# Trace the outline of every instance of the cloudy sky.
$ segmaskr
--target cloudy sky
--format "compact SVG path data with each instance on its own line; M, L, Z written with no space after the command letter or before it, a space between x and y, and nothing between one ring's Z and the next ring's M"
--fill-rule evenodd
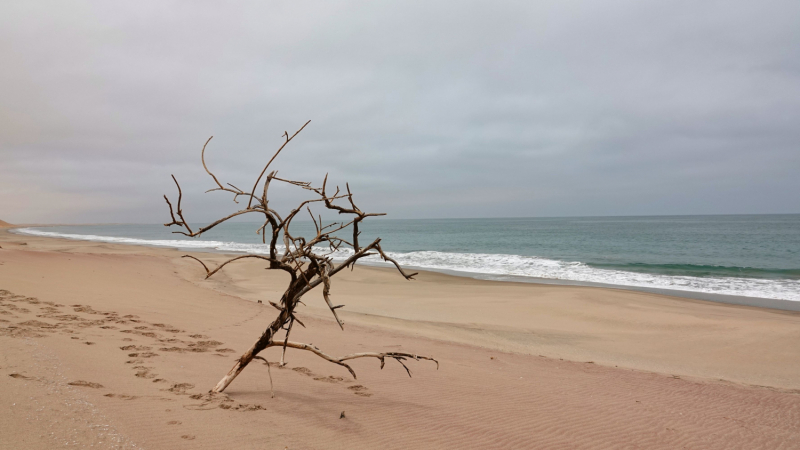
M174 192L170 173L183 182L188 220L202 222L234 207L227 195L201 193L214 185L200 166L200 148L214 134L206 160L222 181L248 188L282 139L281 135L312 121L275 163L282 176L319 182L327 171L333 182L349 181L364 209L384 211L397 218L756 213L800 213L800 3L796 0L471 2L467 1L327 2L38 2L5 0L0 5L0 219L12 222L163 222L167 215L161 194ZM287 209L298 193L276 188L272 204Z

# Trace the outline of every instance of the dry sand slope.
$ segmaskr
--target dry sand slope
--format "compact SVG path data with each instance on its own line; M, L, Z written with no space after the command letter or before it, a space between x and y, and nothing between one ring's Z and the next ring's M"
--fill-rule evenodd
M311 342L335 354L370 349L400 350L433 355L442 361L440 370L428 362L412 363L413 379L390 360L382 371L374 360L353 363L360 379L352 381L344 369L300 352L289 352L287 368L272 367L276 397L271 399L266 367L260 362L247 369L223 395L211 396L206 392L231 366L235 357L249 346L274 313L271 307L214 290L233 288L231 275L219 284L203 283L178 252L29 238L0 233L0 381L0 449L75 448L221 449L485 448L697 448L800 448L800 394L793 390L750 386L521 354L422 337L406 328L361 325L356 319L342 332L327 318L300 315L309 328L296 330L295 340ZM279 350L270 348L265 355L271 362L279 360ZM373 294L394 292L392 284Z

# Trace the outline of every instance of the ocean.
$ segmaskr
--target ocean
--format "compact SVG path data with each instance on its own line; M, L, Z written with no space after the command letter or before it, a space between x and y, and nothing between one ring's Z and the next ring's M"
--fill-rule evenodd
M384 249L404 266L499 280L521 280L594 284L795 301L800 301L800 215L733 215L729 216L676 216L401 220L378 218L363 222L360 242L367 242L379 235ZM79 225L17 229L18 233L117 243L140 244L187 249L265 254L268 250L254 230L261 224L237 222L222 225L198 238L186 238L159 224ZM293 235L314 233L312 222L297 222L292 225ZM380 264L376 257L365 260L368 264ZM335 258L347 257L347 253L340 252Z

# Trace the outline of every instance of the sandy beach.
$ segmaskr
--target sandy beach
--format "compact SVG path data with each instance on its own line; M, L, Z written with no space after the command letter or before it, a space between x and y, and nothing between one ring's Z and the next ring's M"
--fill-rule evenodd
M208 449L498 448L604 448L784 449L800 448L800 313L723 304L625 290L485 281L426 272L409 282L387 269L361 266L336 278L331 293L343 308L344 332L332 320L318 291L308 295L299 316L307 327L293 330L293 339L314 344L333 355L370 350L413 352L438 358L441 367L425 361L409 363L413 378L391 360L382 371L376 360L358 360L352 365L359 377L354 381L344 369L304 352L288 350L286 367L271 366L275 396L271 397L267 368L261 361L246 369L221 396L206 394L275 315L267 300L277 301L286 280L276 271L264 271L264 264L250 261L230 266L208 281L199 265L176 250L21 236L0 229L0 381L0 449L99 448ZM194 253L214 265L225 258L222 254ZM273 363L280 359L280 350L270 348L263 355Z

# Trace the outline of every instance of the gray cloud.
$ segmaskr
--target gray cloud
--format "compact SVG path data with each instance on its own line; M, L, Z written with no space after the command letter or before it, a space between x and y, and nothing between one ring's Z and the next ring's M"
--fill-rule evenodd
M228 197L199 194L212 185L199 164L199 150L208 135L214 134L207 161L223 180L247 187L281 140L280 135L312 118L312 123L277 161L282 175L317 181L328 171L335 182L350 181L365 207L389 212L393 217L449 217L800 212L800 26L800 3L793 1L731 1L721 2L590 1L562 2L260 2L229 4L217 2L138 2L126 5L103 2L3 2L0 11L0 219L18 222L159 222L166 217L160 194L173 192L171 172L183 182L190 219L207 220L230 208ZM280 189L275 191L276 205L287 209L298 193Z

